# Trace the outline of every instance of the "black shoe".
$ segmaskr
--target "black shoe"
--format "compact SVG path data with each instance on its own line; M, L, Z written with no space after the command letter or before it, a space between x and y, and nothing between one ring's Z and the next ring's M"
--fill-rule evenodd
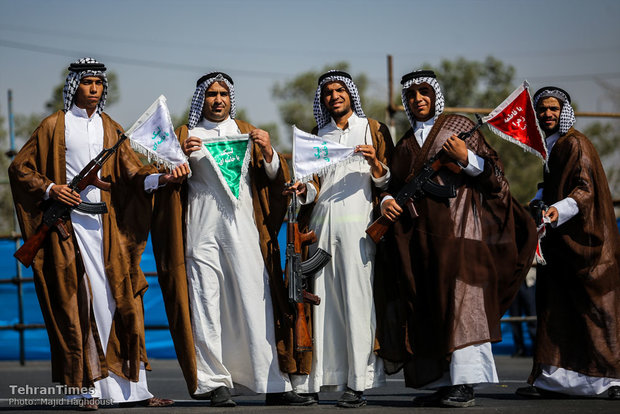
M440 387L438 390L431 394L415 397L413 400L413 406L418 407L437 407L441 406L441 401L444 395L449 391L450 387Z
M530 386L518 388L515 393L520 396L527 398L542 399L568 399L572 396L557 392L545 390L534 386Z
M315 393L299 393L297 394L303 397L310 397L314 399L318 404L320 400L319 397L319 393L317 392Z
M363 395L363 391L356 391L348 388L341 396L336 405L337 407L348 408L356 408L360 407L365 406L367 402L365 397Z
M608 389L608 399L616 400L620 399L620 386L613 386Z
M529 386L523 387L518 388L515 393L520 396L527 398L541 398L542 396L538 389L538 388L535 387L530 385Z
M275 406L279 405L286 406L304 406L313 405L317 403L317 402L313 397L309 396L302 396L292 391L280 393L270 393L266 394L265 404L268 406Z
M211 407L235 407L236 403L232 400L230 392L228 388L224 386L221 386L210 392Z
M448 389L441 399L441 405L445 407L470 407L475 405L474 392L472 386L464 384L452 386Z

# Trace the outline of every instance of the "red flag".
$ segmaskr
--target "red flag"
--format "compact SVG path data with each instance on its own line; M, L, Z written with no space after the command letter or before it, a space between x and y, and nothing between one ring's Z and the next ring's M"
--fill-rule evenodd
M539 126L529 91L529 84L525 81L515 91L487 116L482 119L486 122L491 130L500 137L518 145L524 149L536 155L546 162L548 153L547 152L544 136Z

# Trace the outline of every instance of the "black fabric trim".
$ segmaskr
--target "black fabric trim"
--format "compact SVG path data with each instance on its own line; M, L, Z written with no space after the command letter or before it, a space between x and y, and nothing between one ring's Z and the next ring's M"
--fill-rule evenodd
M425 77L436 78L436 77L435 73L431 70L420 70L418 71L414 71L404 75L401 80L401 85L403 85L408 81L415 78Z

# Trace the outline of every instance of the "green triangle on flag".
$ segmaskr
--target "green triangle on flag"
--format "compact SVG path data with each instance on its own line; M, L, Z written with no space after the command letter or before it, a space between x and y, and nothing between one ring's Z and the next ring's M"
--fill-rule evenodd
M242 139L238 140L218 141L215 142L203 143L206 148L212 156L219 168L222 176L234 196L238 199L240 186L241 172L247 148L248 139Z

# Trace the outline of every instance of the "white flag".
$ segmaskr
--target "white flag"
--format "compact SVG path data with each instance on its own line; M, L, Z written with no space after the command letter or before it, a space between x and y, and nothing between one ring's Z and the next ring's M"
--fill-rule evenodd
M126 133L130 140L133 149L147 157L149 162L153 160L160 165L164 165L168 170L172 170L177 166L187 162L187 158L183 152L177 139L166 103L166 98L161 94L154 102Z
M293 125L293 163L295 180L305 182L311 179L313 174L321 175L332 169L343 162L351 159L354 154L354 147L347 147L335 142L304 132Z

